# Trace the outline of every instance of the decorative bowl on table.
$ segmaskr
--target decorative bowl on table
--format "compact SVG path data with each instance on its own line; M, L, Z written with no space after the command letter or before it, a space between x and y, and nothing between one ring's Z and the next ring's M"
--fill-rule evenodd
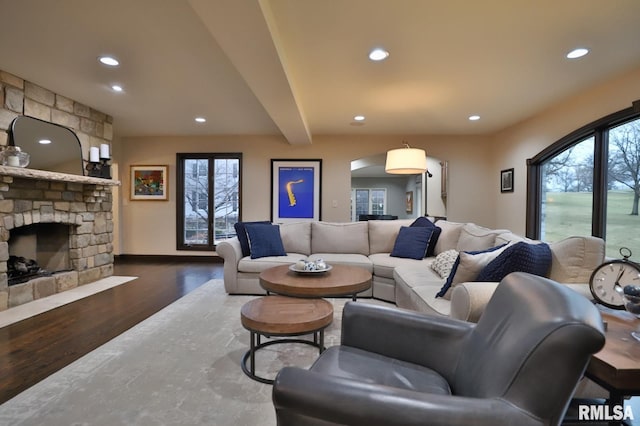
M319 260L311 261L301 260L296 263L289 266L290 270L299 274L319 274L324 273L332 269L332 266L325 263L322 259L317 259Z
M626 285L623 289L623 295L625 302L624 306L627 311L634 315L638 318L640 318L640 286L630 285ZM631 334L635 339L640 341L640 329L632 332Z

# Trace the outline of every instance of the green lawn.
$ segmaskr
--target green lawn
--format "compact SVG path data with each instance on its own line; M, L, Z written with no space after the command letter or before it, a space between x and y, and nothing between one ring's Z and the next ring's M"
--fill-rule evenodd
M591 235L592 199L592 193L562 192L548 192L546 201L544 240L548 242L557 241L571 235ZM607 203L607 221L606 232L607 250L606 255L617 258L621 257L619 253L620 247L628 247L633 253L631 260L640 261L640 216L633 216L629 214L632 208L633 194L629 191L609 191Z

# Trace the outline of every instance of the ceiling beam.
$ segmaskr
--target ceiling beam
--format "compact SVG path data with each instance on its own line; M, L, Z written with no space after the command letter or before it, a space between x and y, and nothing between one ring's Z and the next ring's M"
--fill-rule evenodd
M280 45L278 33L268 2L264 0L188 0L191 6L247 84L286 139L291 144L310 144L312 140L304 114L298 101L291 77L287 72L286 61L283 50Z

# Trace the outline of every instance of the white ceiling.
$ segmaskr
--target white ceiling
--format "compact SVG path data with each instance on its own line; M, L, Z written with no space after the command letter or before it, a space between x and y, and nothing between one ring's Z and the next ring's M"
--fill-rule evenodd
M446 0L0 0L0 68L113 116L117 136L235 134L282 134L291 143L308 143L320 134L480 134L498 131L592 85L640 66L640 0ZM366 58L370 49L381 45L391 52L387 61L375 64ZM571 62L563 57L569 50L580 45L592 49L588 56ZM110 70L95 60L100 54L112 54L120 60L122 66ZM354 126L351 119L358 113L367 116L365 125ZM120 83L126 91L119 94L109 91L110 84ZM466 120L470 114L482 115L478 123ZM206 124L195 124L194 116L206 116Z

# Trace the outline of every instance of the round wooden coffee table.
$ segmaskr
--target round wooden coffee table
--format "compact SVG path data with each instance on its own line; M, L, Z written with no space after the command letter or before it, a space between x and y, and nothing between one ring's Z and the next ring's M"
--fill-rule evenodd
M269 292L295 297L310 298L331 297L351 295L355 301L357 293L367 290L371 287L372 274L364 268L345 265L332 265L332 269L324 273L306 274L301 274L291 271L288 264L271 268L260 273L259 278L261 286Z
M241 322L244 328L250 331L250 349L244 354L241 364L243 372L253 379L263 383L272 384L274 380L255 375L255 353L260 349L272 345L282 343L298 343L307 344L319 348L320 354L324 349L324 329L331 324L333 317L333 308L330 302L323 299L303 299L272 295L251 300L241 307ZM262 343L260 341L261 336L269 337L274 336L298 336L313 333L313 341L308 340L287 338L273 340ZM247 360L250 360L250 368L247 367Z

